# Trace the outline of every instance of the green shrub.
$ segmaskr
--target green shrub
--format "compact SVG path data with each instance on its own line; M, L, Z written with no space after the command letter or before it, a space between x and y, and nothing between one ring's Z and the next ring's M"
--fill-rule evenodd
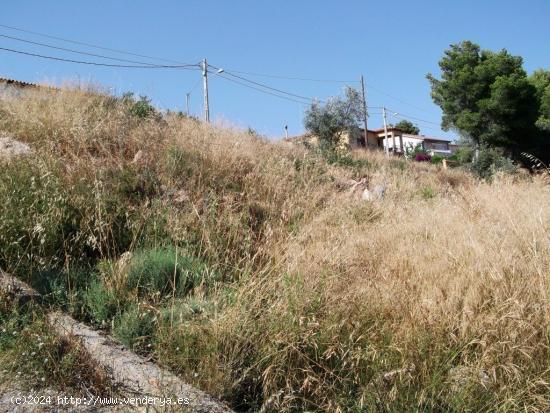
M431 199L435 197L436 195L436 194L433 188L429 186L427 186L423 188L421 192L422 193L422 197L427 200L427 199Z
M137 251L132 257L126 284L129 289L136 289L140 297L155 296L160 299L173 294L180 297L185 295L192 289L201 284L209 286L216 280L216 275L209 270L202 262L185 254L185 251L177 250L171 246Z
M441 164L445 157L439 155L435 155L431 157L431 163L434 164Z
M106 288L104 284L99 280L95 279L89 286L84 295L84 304L86 311L92 320L98 324L104 324L113 318L120 311L122 304L120 299L113 290Z
M459 165L462 165L467 164L471 162L473 158L474 152L473 148L469 146L460 146L455 152L449 159L452 160L457 161Z
M474 159L470 165L469 169L479 177L485 179L491 178L496 172L513 173L517 172L517 167L510 158L506 157L501 151L495 148L488 148L486 147L479 150L477 159Z
M160 319L163 326L171 326L184 324L188 321L201 319L208 320L209 318L214 312L216 308L216 303L203 297L187 296L184 299L174 302L160 310Z
M157 319L156 315L149 309L140 308L139 304L134 304L114 320L114 334L123 344L136 351L141 352L148 351L151 342L156 329Z
M53 268L33 270L30 279L30 283L41 295L44 301L49 304L63 309L64 311L68 311L72 314L80 313L80 307L82 300L82 296L89 281L90 273L88 267L68 267L70 268L57 269Z
M141 96L137 100L132 92L128 92L123 94L122 101L126 106L129 113L134 116L141 119L146 118L156 113L155 108L151 104L151 100L146 96Z

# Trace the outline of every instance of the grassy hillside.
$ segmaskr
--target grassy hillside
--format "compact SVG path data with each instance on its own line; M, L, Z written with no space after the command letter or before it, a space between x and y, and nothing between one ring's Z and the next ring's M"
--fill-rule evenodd
M435 411L548 411L550 407L550 270L550 188L547 176L497 176L490 182L480 181L466 173L367 153L329 161L304 149L266 141L252 134L214 127L175 115L137 117L130 103L102 94L68 90L59 92L30 92L19 98L3 96L0 102L0 129L34 149L32 156L0 163L0 268L30 282L47 295L48 305L64 309L80 319L111 332L137 352L152 357L193 384L229 402L238 411L292 412L309 411L372 412ZM385 198L367 203L349 191L351 180L366 177L371 185L386 184ZM17 353L12 341L0 341L0 358ZM0 323L14 323L12 310L2 307ZM42 323L37 314L25 323Z

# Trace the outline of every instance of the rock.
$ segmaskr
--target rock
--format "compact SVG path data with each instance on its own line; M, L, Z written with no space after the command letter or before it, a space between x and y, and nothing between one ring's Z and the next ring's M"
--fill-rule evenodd
M361 199L365 201L369 201L372 200L373 196L367 187L366 187L362 193Z
M367 201L379 200L385 197L386 185L377 185L371 190L367 189L366 187L361 196L362 200Z
M0 158L5 158L10 159L15 157L27 155L32 153L32 149L27 145L10 137L6 135L0 135Z
M477 369L473 367L467 366L457 366L452 368L449 372L450 390L453 393L458 393L463 388L470 383L476 383L487 389L490 384L490 377L485 371Z
M137 164L142 163L143 157L144 159L144 154L142 150L138 150L134 156L133 161L132 159L131 164Z
M376 380L376 383L380 385L385 385L392 384L398 379L413 374L415 370L415 364L410 364L412 365L380 374Z
M382 199L385 195L386 190L386 186L384 185L378 185L374 187L373 192L378 199Z
M182 189L177 191L173 194L173 202L177 204L182 204L190 200L190 198L186 191Z
M0 270L0 296L5 299L19 303L21 305L27 302L40 298L40 294L31 287L22 281Z

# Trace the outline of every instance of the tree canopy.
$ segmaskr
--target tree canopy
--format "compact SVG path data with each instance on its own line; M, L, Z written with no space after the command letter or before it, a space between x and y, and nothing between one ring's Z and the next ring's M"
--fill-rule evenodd
M428 78L431 84L431 94L434 102L440 106L443 112L442 126L444 130L454 129L477 144L501 148L517 159L522 152L527 152L544 160L550 159L550 76L547 71L539 71L528 77L523 67L523 59L518 56L513 56L504 49L498 52L481 50L480 46L469 41L449 46L439 64L441 71L441 80L429 74Z
M550 71L546 71L541 69L534 72L530 79L531 82L536 90L536 95L539 105L539 116L536 123L537 127L550 133Z
M318 137L322 147L327 148L333 148L337 146L340 141L342 133L353 130L358 127L363 115L361 96L357 90L347 86L344 97L331 97L324 105L319 102L314 102L306 111L304 119L304 125L307 130Z
M410 134L417 135L421 132L420 131L419 127L411 122L411 121L404 119L395 124L394 127L399 129L406 133Z

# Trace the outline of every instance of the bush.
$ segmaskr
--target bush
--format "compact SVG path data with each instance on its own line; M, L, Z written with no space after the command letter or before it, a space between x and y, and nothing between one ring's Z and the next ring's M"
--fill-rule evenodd
M367 160L363 159L356 159L352 157L350 153L335 149L320 149L321 154L328 164L352 168L363 168L368 167L369 164Z
M134 304L117 318L114 323L114 334L123 344L136 351L143 353L149 349L148 345L151 341L156 329L157 318L151 309L145 309L136 304Z
M201 262L195 258L186 255L185 251L177 250L173 247L161 247L137 252L132 256L125 286L130 289L135 289L140 297L153 296L161 299L172 294L180 297L185 295L192 289L201 284L208 286L213 284L217 277Z
M124 104L126 104L128 112L132 115L136 117L141 119L146 118L156 113L155 108L151 104L150 99L146 96L141 96L137 100L132 92L128 92L122 95L122 100Z
M417 153L414 158L415 161L420 162L428 162L431 160L431 156L429 154L425 153Z
M422 197L427 200L430 199L434 198L436 195L435 191L434 190L431 186L427 186L423 188L421 192L422 193Z
M104 325L104 324L112 319L120 310L121 304L119 299L114 291L105 287L105 285L99 280L93 280L84 295L84 304L88 314L94 322Z
M470 146L460 146L455 152L455 153L448 159L457 161L459 165L470 163L473 159L474 151Z
M411 144L405 147L405 158L409 159L413 159L418 162L426 162L431 160L431 155L427 154L421 143L414 146Z
M474 159L470 165L469 169L479 177L485 179L491 178L496 172L511 173L517 172L517 167L510 158L506 157L501 151L495 148L490 148L484 147L479 150L477 159Z

